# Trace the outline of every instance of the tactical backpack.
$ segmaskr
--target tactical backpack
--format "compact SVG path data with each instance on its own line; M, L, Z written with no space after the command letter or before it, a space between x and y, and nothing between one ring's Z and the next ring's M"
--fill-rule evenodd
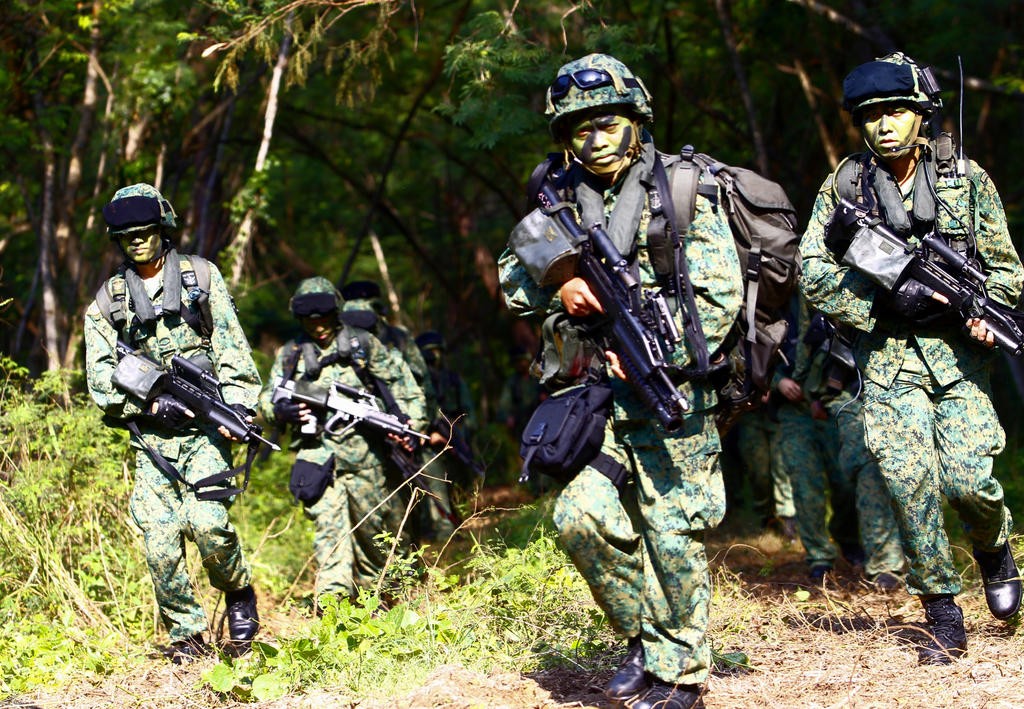
M209 261L196 255L179 255L181 276L182 291L190 301L197 304L200 317L196 317L186 308L182 310L181 317L204 339L209 338L214 330L213 320L208 301L211 277ZM119 271L116 275L104 282L95 295L97 306L107 322L120 333L128 322L127 301L126 293L127 287L123 272Z
M694 217L698 192L725 211L734 240L742 271L744 301L740 315L720 351L730 360L730 366L714 376L719 398L716 420L720 435L724 434L741 414L758 406L764 394L771 389L773 371L779 359L788 328L785 313L801 272L796 211L780 185L750 170L724 164L688 145L667 165L678 234L684 235Z

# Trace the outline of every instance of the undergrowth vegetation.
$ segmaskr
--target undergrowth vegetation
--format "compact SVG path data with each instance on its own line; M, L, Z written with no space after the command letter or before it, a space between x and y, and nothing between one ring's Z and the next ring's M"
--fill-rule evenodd
M320 616L312 612L312 529L287 492L288 454L279 454L257 463L248 492L236 504L231 513L247 545L265 617L277 609L294 622L262 631L252 653L239 659L225 656L202 675L205 686L227 702L264 700L328 685L352 696L384 696L416 684L441 664L456 664L485 671L497 668L520 671L565 664L584 667L615 640L581 578L555 543L543 505L524 508L503 519L503 533L462 532L462 542L439 557L437 550L399 550L388 574L406 582L386 611L379 610L377 598L367 592L356 601L325 599ZM76 373L48 374L36 379L5 357L0 360L0 643L0 700L88 676L131 672L147 662L162 662L156 647L167 638L158 620L140 534L127 512L134 456L124 431L105 426ZM220 594L210 589L191 547L190 563L211 622L224 609Z

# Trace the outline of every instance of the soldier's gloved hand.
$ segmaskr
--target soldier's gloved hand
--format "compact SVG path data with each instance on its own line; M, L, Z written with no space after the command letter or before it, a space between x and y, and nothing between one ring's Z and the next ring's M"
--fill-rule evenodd
M168 394L159 394L151 403L146 413L151 420L164 427L175 430L183 428L195 415L188 407Z
M274 404L273 412L275 420L282 423L299 423L302 415L302 404L289 399L281 399Z
M914 321L918 320L926 316L937 314L942 308L936 292L915 279L907 279L892 295L891 300L893 308L900 314Z

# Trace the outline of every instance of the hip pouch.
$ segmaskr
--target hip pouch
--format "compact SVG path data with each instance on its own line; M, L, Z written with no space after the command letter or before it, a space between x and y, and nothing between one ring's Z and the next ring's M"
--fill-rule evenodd
M536 408L522 434L520 452L524 460L520 482L527 482L534 473L545 474L563 483L568 483L589 463L620 487L627 477L627 469L608 456L601 453L606 423L611 413L612 401L612 389L606 384L589 384L564 390L547 398Z
M290 473L289 489L295 499L308 507L313 505L322 497L327 487L334 481L334 456L332 455L323 464L318 464L304 460L296 460Z

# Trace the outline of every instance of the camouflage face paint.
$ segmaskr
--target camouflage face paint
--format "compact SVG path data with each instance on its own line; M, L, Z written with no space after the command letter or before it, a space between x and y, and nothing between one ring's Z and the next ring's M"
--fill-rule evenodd
M127 258L134 263L143 264L155 261L162 254L162 238L158 225L144 229L119 233L115 235L119 245Z
M912 144L918 135L922 119L921 115L904 104L894 103L880 103L863 108L861 130L866 145L881 158L888 160L910 154L908 151L898 149Z
M338 320L336 311L323 316L301 317L300 322L305 332L321 347L326 347L331 341L335 335L338 329Z
M608 114L607 115L589 116L575 123L570 134L570 143L574 153L587 170L599 175L613 175L626 166L632 158L630 149L636 139L638 133L632 120L624 115Z

